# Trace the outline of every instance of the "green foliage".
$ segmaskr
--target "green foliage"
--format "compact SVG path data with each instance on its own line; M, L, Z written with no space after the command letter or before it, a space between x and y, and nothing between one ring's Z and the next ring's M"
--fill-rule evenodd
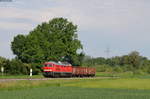
M138 52L136 51L134 51L130 53L129 56L129 61L128 59L129 63L130 64L134 67L137 68L139 68L141 64L141 59L142 59Z
M123 72L123 69L119 66L115 66L113 69L113 71L119 73Z
M121 66L124 72L131 71L135 70L133 69L135 68L131 65L126 65L128 64Z
M23 63L19 60L15 59L10 60L12 61L8 60L5 62L5 65L3 65L5 69L5 73L8 74L12 74L16 75L21 74L28 74L29 68Z
M16 59L9 60L4 58L0 57L0 68L3 67L4 67L4 72L6 76L6 74L9 75L9 74L13 75L11 74L16 75L29 74L29 69L31 68L30 64L26 64L21 62L20 60Z
M96 66L96 71L99 72L112 72L113 70L111 66L107 65L100 65Z
M26 43L26 36L22 35L16 35L18 36L14 37L14 42L13 40L11 48L13 52L13 53L19 57L17 58L21 58L23 61L22 53L24 52Z
M133 71L134 74L142 75L146 74L142 71L144 70L138 69Z
M133 51L127 55L120 56L116 56L111 58L106 58L108 59L100 57L96 58L92 58L88 56L85 57L83 63L86 66L92 67L96 67L98 72L118 72L118 73L122 72L126 72L131 71L135 74L137 74L150 73L150 59L149 61L146 57L140 56L139 52L135 51Z
M0 57L0 69L2 66L3 68L6 63L7 59L3 57Z
M80 60L79 58L80 54L77 53L77 50L82 48L81 42L78 40L77 31L77 26L70 22L66 19L62 18L54 18L48 22L44 22L40 25L39 25L32 31L27 35L19 35L15 37L12 43L12 47L11 47L14 54L17 55L18 59L25 63L42 63L42 62L51 60L56 61L61 61L62 59L62 57L67 57L67 55L70 59L70 62L73 64L77 63L78 64L82 64L79 62L75 62Z

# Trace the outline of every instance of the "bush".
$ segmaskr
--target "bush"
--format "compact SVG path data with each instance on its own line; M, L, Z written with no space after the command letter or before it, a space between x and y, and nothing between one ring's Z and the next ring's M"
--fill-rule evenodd
M98 72L112 72L112 67L111 67L107 65L98 65L100 66L96 66L97 73Z
M123 72L123 69L119 66L115 66L113 69L114 72L119 73Z
M106 66L104 65L98 65L100 66L96 66L96 71L99 72L105 72L106 70Z
M139 70L134 70L133 72L134 74L143 75L145 74L142 70L138 69Z
M7 73L14 74L27 74L28 72L27 68L20 60L14 59L10 61L10 65L8 69L9 69L9 72Z
M133 71L134 69L132 65L123 65L122 68L123 71L125 72L129 71Z
M28 72L27 68L24 63L23 64L20 60L14 59L10 60L12 61L8 60L7 60L3 63L4 71L6 74L10 74L17 75L24 74L28 74Z
M28 64L24 63L17 59L7 60L6 58L4 61L4 58L2 62L1 60L3 59L0 59L0 68L3 67L4 67L4 72L5 74L18 75L29 75L30 74L30 70L32 67L33 71L33 75L37 75L40 71L41 73L41 65L39 64L34 64L36 63L32 64Z
M141 67L142 71L146 73L150 74L150 66L148 65Z

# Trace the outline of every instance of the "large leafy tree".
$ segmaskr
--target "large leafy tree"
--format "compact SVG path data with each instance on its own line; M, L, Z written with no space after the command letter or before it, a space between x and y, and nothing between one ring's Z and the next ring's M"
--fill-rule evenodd
M62 18L54 18L47 23L45 22L40 25L39 25L32 31L27 35L17 35L12 42L12 46L11 47L14 54L21 60L26 63L34 63L32 62L40 63L44 61L54 60L55 61L59 61L64 60L66 60L61 58L69 57L73 65L75 62L74 60L79 57L80 57L80 52L78 55L77 51L78 49L82 49L82 45L80 41L78 40L77 31L77 26L70 22L66 19Z

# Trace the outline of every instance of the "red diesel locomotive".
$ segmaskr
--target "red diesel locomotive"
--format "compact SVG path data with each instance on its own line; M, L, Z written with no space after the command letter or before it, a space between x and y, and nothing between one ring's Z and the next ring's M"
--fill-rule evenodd
M95 72L96 72L95 68L83 67L75 67L68 63L61 62L55 63L57 62L45 62L44 64L43 71L43 75L46 77L91 77L95 76Z

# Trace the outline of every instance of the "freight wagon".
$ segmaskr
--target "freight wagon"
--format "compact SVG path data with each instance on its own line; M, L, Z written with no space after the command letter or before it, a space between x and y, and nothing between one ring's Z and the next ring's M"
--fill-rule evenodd
M46 77L94 77L96 72L96 69L95 68L85 67L75 67L68 63L62 62L57 62L59 63L53 62L45 62L44 65L43 69L42 67L43 71L43 75Z
M91 77L95 76L95 68L83 67L72 67L72 76L77 77Z

